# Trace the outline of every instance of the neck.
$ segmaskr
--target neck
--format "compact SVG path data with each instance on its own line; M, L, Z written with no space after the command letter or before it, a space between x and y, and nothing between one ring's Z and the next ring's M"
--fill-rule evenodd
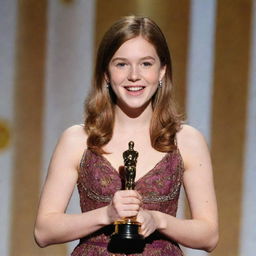
M135 109L131 111L129 111L129 113L126 112L121 108L117 105L116 104L115 111L115 127L120 129L123 130L132 131L144 129L149 129L152 115L152 108L151 104L148 104L145 108L141 109Z

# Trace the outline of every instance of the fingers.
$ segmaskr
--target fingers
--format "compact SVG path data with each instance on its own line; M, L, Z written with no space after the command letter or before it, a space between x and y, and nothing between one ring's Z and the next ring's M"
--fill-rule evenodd
M136 216L138 213L140 209L141 204L141 200L142 198L138 192L134 190L124 190L120 191L117 191L114 196L108 208L108 212L109 218L113 221L114 221L121 218L128 217Z
M136 216L138 214L140 207L140 203L133 203L131 202L136 200L123 200L126 202L121 202L117 200L116 202L114 199L113 204L113 206L115 210L116 211L119 218L128 217Z
M146 237L153 233L156 229L157 228L155 219L154 218L150 211L146 210L140 209L139 213L137 217L137 221L141 223L141 227L140 232L144 237Z
M117 191L115 194L115 196L119 196L124 198L126 197L130 197L139 199L141 202L142 198L141 195L135 190L119 190L121 191Z
M114 200L118 203L126 205L135 205L139 206L141 205L141 201L139 199L130 197L124 197L122 198L114 198Z
M140 207L140 205L138 204L120 204L120 207L122 207L122 210L125 211L136 211L138 214Z
M141 201L142 199L138 192L133 190L123 190L121 191L117 191L114 196L113 198L113 202L123 204L131 204L141 205Z

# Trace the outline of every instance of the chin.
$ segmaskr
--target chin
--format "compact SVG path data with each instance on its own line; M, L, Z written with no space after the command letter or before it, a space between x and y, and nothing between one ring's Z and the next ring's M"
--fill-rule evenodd
M139 102L130 103L130 101L127 105L127 103L119 104L117 104L120 108L121 109L128 114L129 113L137 113L139 114L143 112L150 104L150 102L138 103Z

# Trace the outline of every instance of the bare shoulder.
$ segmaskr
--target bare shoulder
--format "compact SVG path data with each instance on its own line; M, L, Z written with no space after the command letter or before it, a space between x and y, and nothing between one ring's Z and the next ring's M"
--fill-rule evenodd
M79 143L85 143L87 139L87 136L83 125L74 125L68 128L62 133L61 138L62 140L66 140L71 142L72 141Z
M185 143L186 147L200 145L201 143L205 143L205 139L201 132L195 128L189 125L182 125L180 130L177 134L177 140L180 146L184 146Z
M193 127L189 125L182 125L181 129L177 134L177 144L180 151L185 164L191 160L191 159L200 157L200 159L202 155L209 155L209 152L207 143L203 135L200 131Z
M55 150L55 155L59 156L66 158L72 158L74 163L78 166L80 162L82 156L87 146L87 136L83 126L81 125L73 125L65 130L60 137Z

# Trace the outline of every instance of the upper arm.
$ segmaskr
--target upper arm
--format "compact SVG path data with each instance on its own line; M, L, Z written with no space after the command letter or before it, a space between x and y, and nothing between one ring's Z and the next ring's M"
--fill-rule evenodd
M191 212L192 218L197 219L204 219L209 221L216 225L217 225L217 206L214 188L212 168L211 160L209 152L208 147L204 138L199 131L189 126L184 126L177 136L178 144L182 157L183 157L185 169L183 181Z
M65 212L67 206L77 181L79 164L84 150L86 146L86 137L82 127L80 126L73 126L68 129L63 133L58 142L51 159L46 180L43 189L40 201L38 216L53 212Z

